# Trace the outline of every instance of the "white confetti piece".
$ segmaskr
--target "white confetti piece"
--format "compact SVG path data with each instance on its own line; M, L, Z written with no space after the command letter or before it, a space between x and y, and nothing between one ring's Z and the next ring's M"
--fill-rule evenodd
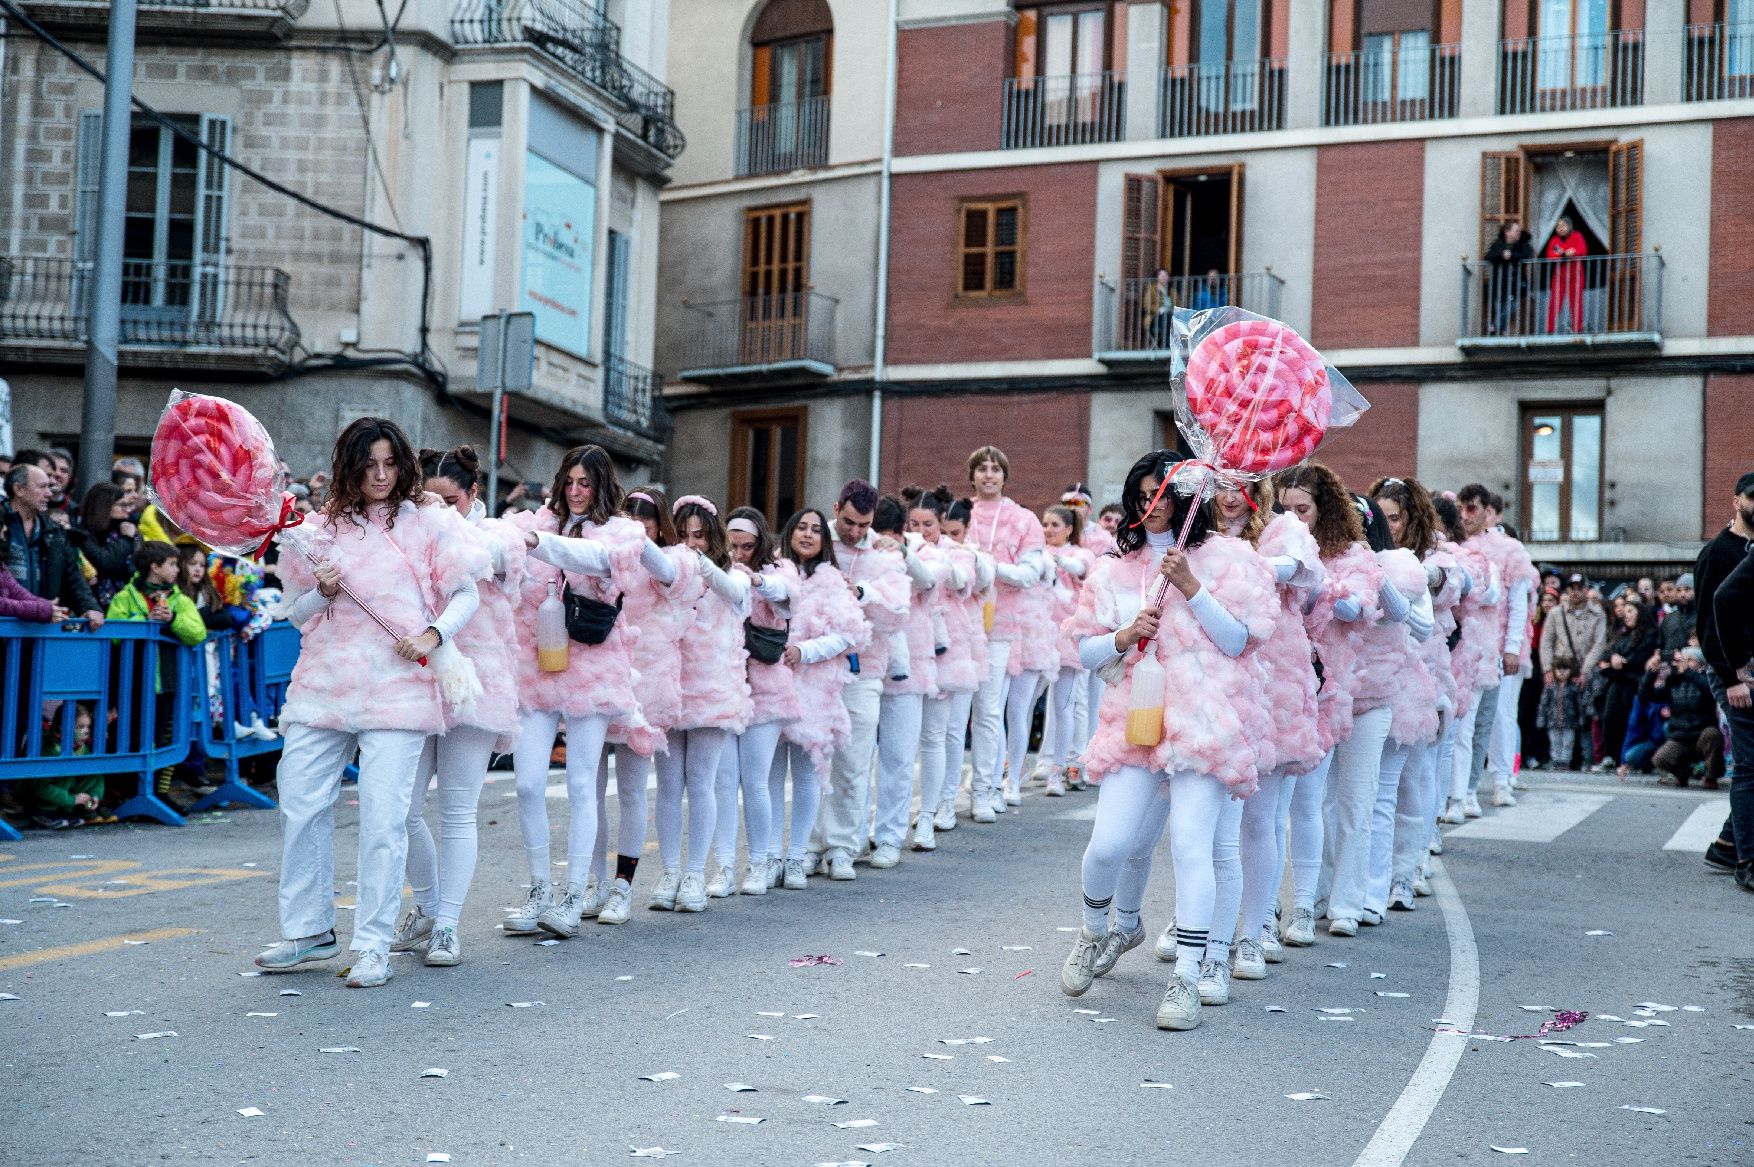
M104 1015L107 1017L123 1017L140 1015L144 1015L144 1011L135 1009L137 1010L111 1011L106 1011Z
M1623 1104L1618 1108L1637 1113L1657 1115L1663 1115L1668 1112L1661 1108L1637 1106L1627 1104Z
M887 954L882 952L866 950L855 950L853 955L862 957L875 958L881 958Z
M1583 934L1588 937L1611 937L1615 936L1615 932L1604 930L1596 929L1587 931Z
M764 1122L764 1118L752 1116L728 1114L719 1115L716 1121L727 1123L749 1125L756 1125Z
M1754 1024L1733 1024L1733 1028L1740 1030L1754 1030Z
M529 1008L542 1007L545 1003L541 1001L519 1001L517 1002L508 1002L508 1006L515 1009L525 1009Z
M278 1016L278 1012L248 1012L244 1015L248 1018L273 1018Z
M258 970L248 970L239 972L238 975L242 977L260 977L266 974Z
M1346 1007L1319 1007L1315 1011L1324 1015L1339 1016L1349 1015L1363 1010Z
M681 1154L679 1151L670 1151L659 1146L644 1148L630 1146L631 1157L660 1158Z
M993 1063L1008 1063L1012 1060L999 1055L988 1055L986 1060Z
M923 963L907 963L903 965L904 968L919 969L929 969L931 965Z
M615 978L616 982L630 982L636 979L632 976L623 975Z
M1577 1048L1587 1049L1598 1048L1611 1048L1611 1042L1578 1042L1576 1044Z
M427 1155L425 1162L430 1163L451 1163L451 1154L440 1152L432 1152Z
M983 1098L977 1096L965 1095L959 1095L959 1100L965 1105L973 1106L978 1105L991 1105L989 1101Z
M1374 995L1384 998L1392 998L1405 999L1410 998L1410 994L1403 992L1382 991L1378 990Z
M1298 1101L1330 1100L1330 1096L1320 1092L1304 1092L1300 1093L1285 1094L1286 1099Z
M786 1015L782 1012L759 1011L754 1015L769 1018L781 1018Z
M770 1035L754 1033L750 1033L745 1036L751 1040L770 1041L775 1039Z
M1032 946L1022 945L1012 945L1010 946L1001 946L1001 951L1012 952L1033 951Z
M46 903L51 904L55 902L54 897L46 896L34 896L29 898L28 904L37 904Z
M1174 1088L1170 1083L1147 1080L1140 1083L1140 1088L1151 1089L1169 1090Z
M0 919L0 925L21 925L25 922L20 919L2 918L4 919Z
M254 1106L238 1109L237 1112L240 1116L247 1117L264 1117L266 1112Z
M1550 1087L1562 1089L1583 1087L1586 1083L1575 1081L1551 1081L1544 1083Z
M1677 1007L1650 1001L1637 1003L1635 1008L1652 1010L1659 1013L1676 1011Z
M922 1094L935 1094L939 1091L935 1088L920 1086L911 1086L906 1088L907 1091Z
M1287 1011L1284 1007L1275 1005L1274 1005L1264 1007L1264 1011L1268 1013L1286 1013Z
M93 856L88 854L75 854L69 856L70 859L75 860L88 860L93 858Z
M651 1081L655 1083L676 1080L680 1078L680 1074L675 1072L665 1071L647 1075L639 1076L639 1080Z
M957 970L959 975L979 975L982 971L981 967L971 967Z
M1326 967L1340 969L1348 968L1348 962L1329 962Z
M1544 1045L1540 1047L1561 1057L1575 1059L1597 1057L1594 1053L1573 1050L1557 1046Z
M1080 1008L1072 1010L1074 1014L1095 1016L1100 1015L1101 1011L1091 1009Z
M1325 1015L1317 1019L1320 1021L1331 1022L1355 1022L1357 1018L1349 1016L1327 1016Z
M122 944L129 946L142 946L147 945L150 941L140 940L124 939Z
M336 1046L334 1047L321 1047L318 1052L328 1054L339 1054L358 1053L363 1052L360 1047L352 1046Z
M920 1056L927 1060L935 1060L946 1061L953 1060L953 1056L941 1054L927 1053Z
M157 1031L148 1033L136 1034L135 1036L136 1040L144 1041L165 1038L172 1038L180 1036L176 1031Z
M833 1106L846 1105L848 1100L822 1095L813 1094L802 1096L801 1100L811 1104Z
M812 1013L793 1014L791 1019L801 1020L818 1019L819 1015Z
M1592 1016L1593 1020L1605 1022L1624 1023L1624 1019L1615 1015L1597 1014Z
M1063 933L1073 933L1078 931L1078 929L1074 927L1057 927L1055 931Z
M430 1078L443 1079L448 1077L448 1069L437 1067L431 1067L422 1071L420 1078Z
M535 941L533 946L556 946L561 942L557 939L550 938L550 939Z
M865 1129L879 1125L878 1120L865 1118L834 1123L835 1127L842 1129Z
M1513 1155L1525 1155L1529 1153L1528 1148L1490 1145L1490 1149L1495 1152Z
M1369 979L1375 980L1380 979L1388 979L1388 974L1379 972L1373 972L1369 974Z
M858 1145L856 1149L876 1154L880 1154L899 1149L904 1145L884 1142Z
M1112 1023L1118 1020L1117 1018L1102 1017L1091 1018L1092 1023L1103 1024Z
M757 1088L745 1083L738 1082L724 1083L725 1088L733 1092L757 1092Z
M258 863L252 862L246 862L241 864L241 867L253 869L259 867Z
M21 1000L22 998L15 994L9 993L0 993L0 1000L13 1001Z
M1635 1044L1643 1042L1646 1039L1634 1037L1624 1036L1613 1039L1613 1044Z
M952 950L951 955L954 956L964 956L973 955L972 951L965 948L957 948Z
M1682 1006L1682 1011L1697 1013L1702 1013L1707 1011L1705 1007L1694 1005Z
M432 1002L428 1001L418 1001L412 1002L410 1007L414 1009L425 1009L430 1008Z
M279 991L279 996L286 997L294 997L303 996L302 991L294 989L285 989Z
M1544 1005L1523 1005L1518 1007L1523 1011L1538 1013L1549 1013L1558 1011L1555 1007Z

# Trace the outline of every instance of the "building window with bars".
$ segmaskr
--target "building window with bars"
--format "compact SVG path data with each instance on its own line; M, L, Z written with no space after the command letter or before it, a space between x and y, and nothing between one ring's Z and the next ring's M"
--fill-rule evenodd
M1020 297L1025 290L1024 267L1026 240L1026 205L1021 196L1003 199L970 200L960 204L957 214L957 275L956 294L962 298Z

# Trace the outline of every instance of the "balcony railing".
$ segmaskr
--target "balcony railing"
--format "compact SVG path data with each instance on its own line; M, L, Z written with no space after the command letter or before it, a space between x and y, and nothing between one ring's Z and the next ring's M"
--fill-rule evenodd
M1366 51L1327 54L1323 107L1323 125L1344 126L1450 118L1457 114L1460 74L1460 45L1450 44L1401 47L1385 54Z
M1166 67L1164 71L1160 110L1160 136L1167 138L1276 130L1284 127L1286 86L1285 62L1279 58Z
M737 111L736 174L741 177L825 166L828 159L830 100L827 94L801 100L746 107Z
M1090 74L1009 78L1005 82L1002 113L1001 146L1007 149L1120 141L1125 135L1126 90L1124 76L1107 72Z
M174 353L195 349L245 354L255 363L271 366L287 364L301 335L289 311L289 275L269 267L128 260L124 262L120 342L130 349L168 351L150 360L153 364L201 363L197 356L179 357ZM0 347L46 350L76 346L85 343L92 283L90 265L70 259L0 257Z
M686 348L681 379L712 380L778 374L808 378L825 378L835 373L835 319L838 300L809 290L708 303L688 303L684 305L701 317Z
M604 409L606 418L611 424L661 442L668 437L669 419L659 394L660 380L653 371L612 353L606 356L604 363Z
M1685 99L1689 101L1706 101L1754 97L1754 23L1730 24L1689 25L1685 31L1686 60Z
M1175 277L1162 286L1155 279L1099 280L1095 348L1098 359L1166 359L1171 343L1171 312L1175 307L1199 310L1229 305L1274 318L1279 317L1284 281L1270 271Z
M138 0L138 19L142 29L157 32L180 32L211 33L219 28L229 32L264 32L277 36L284 35L309 7L310 0ZM51 26L108 25L110 0L23 0L37 19Z
M1500 42L1499 114L1513 114L1570 111L1638 105L1643 102L1643 33L1639 29L1578 36L1546 36Z
M459 46L525 43L542 50L574 75L618 99L626 107L617 115L618 122L655 148L674 158L686 143L675 122L673 92L655 77L620 57L620 28L585 0L457 0L451 19L451 36Z
M1498 265L1475 260L1463 264L1462 315L1458 344L1467 349L1572 349L1602 346L1660 347L1663 262L1661 254L1599 254L1571 259L1533 259Z

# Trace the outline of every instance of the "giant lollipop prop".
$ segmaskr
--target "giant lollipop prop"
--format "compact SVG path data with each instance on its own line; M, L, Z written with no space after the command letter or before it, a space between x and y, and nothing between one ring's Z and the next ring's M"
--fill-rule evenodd
M229 400L175 390L160 419L153 438L150 478L152 500L180 527L215 549L240 557L262 555L276 534L313 564L321 561L313 537L300 527L303 516L296 510L270 436L257 419L241 406ZM398 641L403 635L343 580L339 588Z

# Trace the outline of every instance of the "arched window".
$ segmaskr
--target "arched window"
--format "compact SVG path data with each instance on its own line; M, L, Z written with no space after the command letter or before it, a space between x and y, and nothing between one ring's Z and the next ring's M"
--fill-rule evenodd
M756 17L750 36L751 60L749 102L738 120L738 174L770 173L826 165L827 158L833 24L827 0L768 0Z

